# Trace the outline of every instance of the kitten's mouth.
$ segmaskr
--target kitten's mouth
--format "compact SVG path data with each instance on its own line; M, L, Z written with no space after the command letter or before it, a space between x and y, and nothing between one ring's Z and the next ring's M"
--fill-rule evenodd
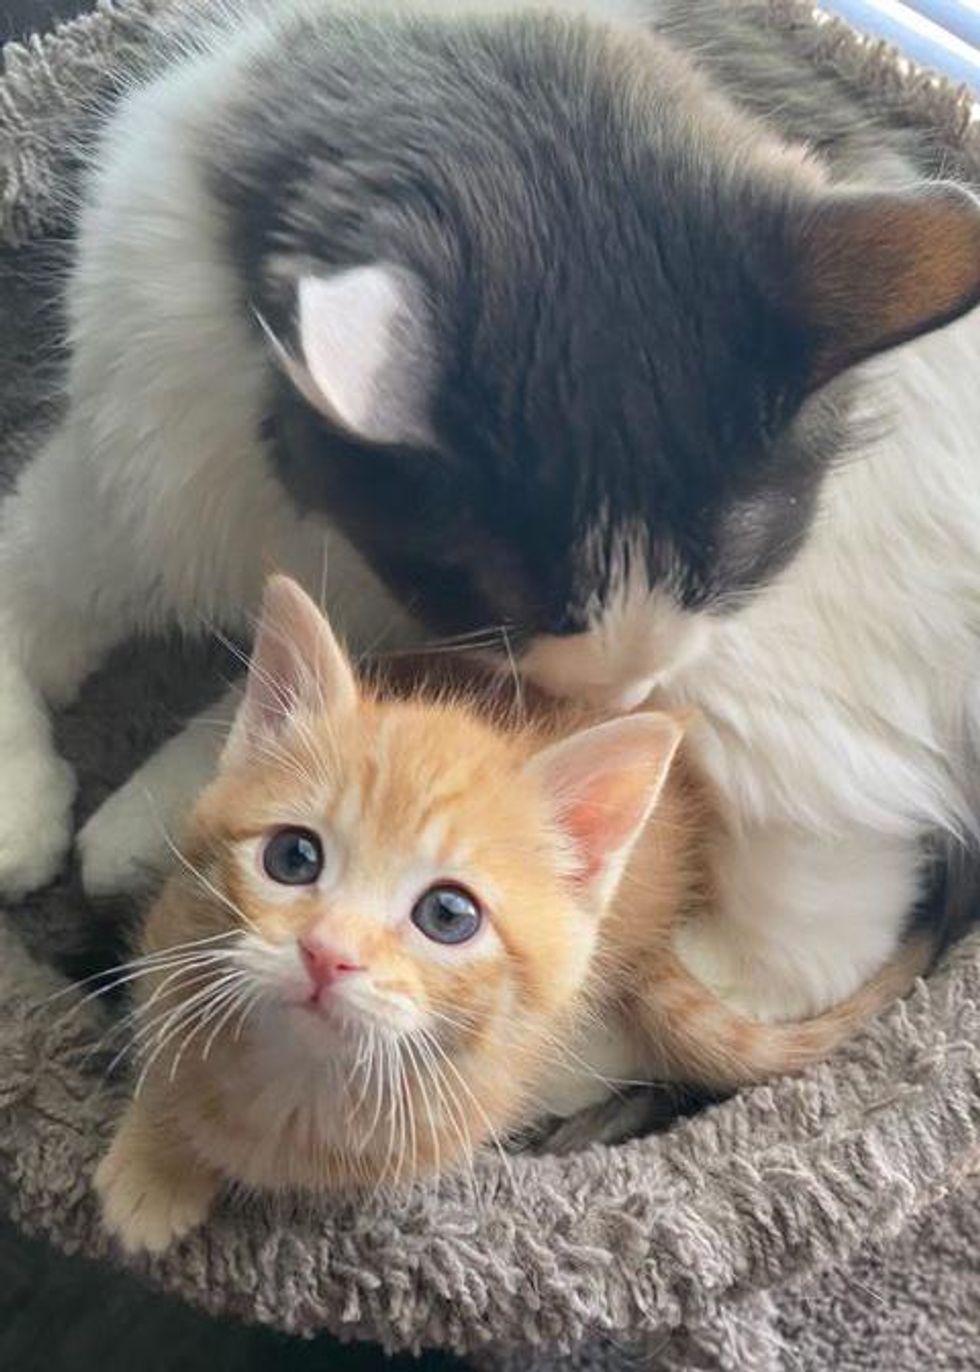
M304 1016L310 1017L336 1028L349 1031L358 1028L363 1029L363 1019L358 1010L349 1003L344 1004L344 998L333 991L326 991L322 988L314 988L305 1000L293 1002L290 1007Z
M414 1028L414 1017L407 1008L385 1001L378 1005L359 1003L359 998L334 988L321 988L312 989L302 1000L296 999L287 1003L287 1009L295 1013L295 1020L304 1026L306 1032L322 1033L335 1040L340 1039L353 1048L360 1048L366 1035L379 1031L383 1033L397 1034Z

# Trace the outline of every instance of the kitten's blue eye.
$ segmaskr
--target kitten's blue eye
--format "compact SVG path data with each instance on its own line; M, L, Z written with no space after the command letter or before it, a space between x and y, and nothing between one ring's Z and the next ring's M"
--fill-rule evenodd
M310 885L316 882L322 871L324 863L322 845L318 836L310 830L299 828L284 828L273 834L267 842L262 857L265 873L276 883L287 885Z
M412 910L411 919L418 929L429 939L442 944L460 944L472 939L480 929L483 917L482 911L474 899L459 886L434 886L420 898Z

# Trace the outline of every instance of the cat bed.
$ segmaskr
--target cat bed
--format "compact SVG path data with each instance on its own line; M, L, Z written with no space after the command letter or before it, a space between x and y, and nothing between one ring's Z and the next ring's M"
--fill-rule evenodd
M323 1330L396 1349L445 1348L503 1365L635 1365L638 1348L650 1368L975 1367L976 1262L966 1237L978 1228L967 1174L980 1165L980 934L964 939L932 977L825 1066L748 1092L646 1139L569 1155L480 1159L473 1174L419 1187L404 1199L344 1207L228 1202L203 1229L162 1257L134 1264L145 1280L207 1310L307 1335ZM57 306L50 293L67 243L75 147L117 74L137 63L162 24L193 22L191 7L176 0L116 0L46 39L6 48L0 109L0 488L14 474L57 405ZM68 879L0 921L0 1184L4 1206L16 1223L67 1251L121 1264L100 1226L89 1180L123 1101L124 1085L106 1078L108 1011L71 989L50 963L82 946L90 919ZM764 45L790 43L893 123L928 132L937 166L980 179L980 145L968 99L794 0L735 0ZM81 770L83 811L91 807L220 675L221 663L159 647L121 656L60 723L62 745ZM856 1330L864 1353L851 1362L841 1350ZM920 1307L942 1291L934 1322ZM885 1324L901 1336L882 1354ZM867 1309L885 1306L877 1326Z

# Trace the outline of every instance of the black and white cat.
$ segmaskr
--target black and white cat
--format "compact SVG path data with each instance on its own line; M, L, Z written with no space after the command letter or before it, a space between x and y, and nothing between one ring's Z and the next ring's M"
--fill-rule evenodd
M53 751L47 707L67 700L112 644L141 628L244 623L273 564L318 589L328 528L328 600L354 648L502 628L523 672L549 689L625 709L652 693L701 708L700 751L728 806L730 837L719 859L725 918L692 932L683 952L692 969L738 1006L765 1016L802 1016L846 995L890 954L922 886L925 836L975 827L968 780L980 702L980 318L946 326L980 300L980 206L965 189L916 185L913 164L891 149L826 161L739 108L681 49L711 60L677 4L646 7L675 37L655 36L619 5L511 5L280 3L232 7L217 32L125 98L109 122L87 183L70 292L70 411L0 511L0 883L20 891L50 878L68 846L73 777ZM161 840L144 789L166 821L180 815L212 762L198 730L175 739L89 823L81 838L86 882L96 892L124 885ZM691 6L723 27L725 5Z

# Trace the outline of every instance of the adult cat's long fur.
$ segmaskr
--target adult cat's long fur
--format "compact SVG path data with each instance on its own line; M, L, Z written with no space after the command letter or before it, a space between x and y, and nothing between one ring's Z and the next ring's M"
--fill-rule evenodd
M843 106L814 93L811 76L750 53L721 6L657 6L659 17L719 80L715 90L674 51L637 33L519 18L468 24L337 18L328 4L280 5L275 28L248 24L131 97L109 127L89 183L72 288L72 412L3 511L0 702L0 866L10 887L47 877L65 844L70 780L52 754L38 694L63 700L110 644L134 627L235 619L250 607L269 562L319 584L325 507L332 523L329 595L355 645L414 632L401 606L449 632L509 623L524 671L551 689L627 702L652 687L704 711L700 752L729 805L733 838L718 860L727 916L684 951L700 976L754 1014L805 1015L848 993L888 956L921 885L921 842L933 829L973 827L968 778L980 591L978 323L972 318L893 353L866 388L849 364L963 313L980 292L980 214L963 192L839 194L834 176L903 188L915 174L901 146L880 153ZM89 882L106 888L156 825L134 801L146 783L166 818L178 814L205 762L185 736L87 832ZM740 116L722 93L747 84L772 129ZM831 167L781 143L811 130Z

